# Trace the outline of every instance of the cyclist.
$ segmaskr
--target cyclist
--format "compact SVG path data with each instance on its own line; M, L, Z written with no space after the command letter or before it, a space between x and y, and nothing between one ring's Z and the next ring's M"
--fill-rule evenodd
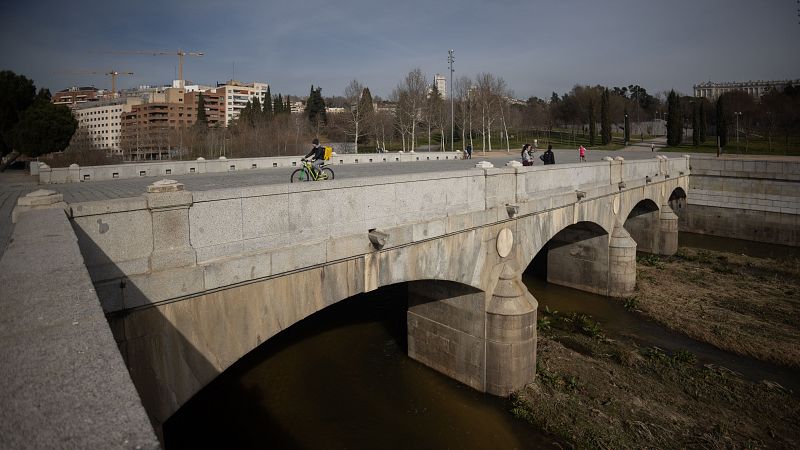
M311 157L312 166L316 172L315 176L319 176L321 174L322 166L324 163L324 154L325 150L323 146L321 146L319 141L316 137L312 142L314 146L311 150L303 159L304 161Z

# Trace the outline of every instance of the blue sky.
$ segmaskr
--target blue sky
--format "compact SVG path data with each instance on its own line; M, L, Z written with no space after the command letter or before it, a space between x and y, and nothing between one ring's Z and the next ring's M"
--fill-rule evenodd
M694 83L710 80L721 81L800 78L800 20L797 0L638 0L600 0L522 1L513 0L369 1L205 1L182 2L141 0L133 1L13 1L0 9L0 67L26 75L38 85L54 91L76 84L110 88L109 77L65 73L71 71L135 71L135 76L118 78L118 88L169 83L177 73L177 56L113 55L95 52L109 50L204 51L205 57L185 59L184 71L186 79L205 84L227 81L234 73L238 80L270 82L273 93L307 95L311 84L323 87L323 95L341 95L350 79L356 79L385 98L409 71L419 66L430 80L436 72L447 75L447 49L455 49L455 77L487 72L503 77L518 98L568 92L574 84L641 85L653 93L673 88L689 94Z

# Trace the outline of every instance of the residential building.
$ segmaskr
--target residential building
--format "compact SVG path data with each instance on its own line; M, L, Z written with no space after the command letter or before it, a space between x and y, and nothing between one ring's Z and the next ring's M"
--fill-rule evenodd
M92 86L80 87L74 86L57 92L52 97L52 103L56 104L65 105L72 107L94 101L99 99L103 92Z
M196 119L196 103L185 105L185 94L182 88L174 88L170 87L158 92L152 92L146 98L146 102L132 107L130 112L122 114L122 146L125 158L131 160L141 160L168 159L183 150L182 131L195 123Z
M757 81L737 82L704 82L693 86L694 90L694 96L715 99L722 94L727 92L740 91L744 92L758 99L772 89L782 90L788 86L800 86L800 79L792 80L766 81L759 80Z
M225 111L224 116L224 126L227 126L237 118L248 102L252 102L256 97L263 105L269 84L256 82L252 83L245 83L235 80L231 80L224 84L219 84L216 88L208 92L213 92L221 95L224 100Z
M94 148L107 150L110 155L121 155L121 129L122 115L130 112L133 106L142 103L141 99L131 97L78 103L73 106L73 114L78 122L78 128L86 131L87 137Z

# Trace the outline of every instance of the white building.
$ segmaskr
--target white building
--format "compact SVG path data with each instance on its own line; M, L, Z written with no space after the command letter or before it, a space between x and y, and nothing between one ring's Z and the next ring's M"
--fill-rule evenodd
M224 126L228 126L231 122L237 118L248 102L252 102L256 97L263 106L266 94L269 84L256 82L246 84L235 80L231 80L225 84L216 87L211 91L222 95L225 107L224 120Z
M741 91L746 93L758 99L772 89L782 90L787 86L800 86L800 78L793 80L767 81L727 82L704 82L693 86L694 90L694 96L715 99L726 92Z
M447 85L446 80L444 76L440 74L436 74L434 78L434 84L439 92L443 99L447 99Z
M107 150L111 155L118 155L122 153L120 145L121 135L121 117L123 113L130 112L132 106L143 103L141 98L130 97L98 101L78 105L72 112L78 122L78 127L86 131L94 148Z

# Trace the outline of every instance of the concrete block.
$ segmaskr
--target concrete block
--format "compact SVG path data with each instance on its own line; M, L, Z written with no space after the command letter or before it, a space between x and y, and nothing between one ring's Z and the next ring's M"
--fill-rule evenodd
M153 250L153 234L152 221L149 211L145 210L134 211L90 216L76 217L72 222L83 254L88 267L111 263L115 263L149 257Z
M412 225L412 240L415 242L440 236L445 234L447 230L447 220L445 219L428 221Z
M277 250L272 253L272 273L277 274L290 271L307 268L311 266L322 264L326 261L327 256L326 251L326 242L322 242L310 243Z
M257 279L271 275L271 255L267 253L241 257L214 261L203 266L205 289L212 289L237 283Z
M124 198L118 199L75 203L71 203L70 206L72 217L80 217L113 213L120 212L126 212L147 209L147 201L145 197L139 196L140 197Z
M242 215L243 229L242 234L244 239L250 239L258 237L277 235L294 231L290 226L289 221L289 209L290 207L288 195L272 195L274 196L251 197L242 199Z
M244 241L241 240L237 241L205 247L194 247L196 254L197 263L201 263L216 259L229 257L243 254L245 251L245 243L250 241Z
M243 240L242 207L242 202L240 198L235 199L201 202L195 202L189 210L190 236L192 246L198 249L205 247Z
M334 237L326 241L326 260L330 262L352 257L358 255L369 253L374 250L367 235L367 229L363 233L345 236ZM391 246L391 234L390 233L385 246Z
M123 303L125 308L133 308L153 303L177 298L204 291L204 283L203 268L199 266L192 266L159 271L142 275L135 275L128 278L123 294Z

